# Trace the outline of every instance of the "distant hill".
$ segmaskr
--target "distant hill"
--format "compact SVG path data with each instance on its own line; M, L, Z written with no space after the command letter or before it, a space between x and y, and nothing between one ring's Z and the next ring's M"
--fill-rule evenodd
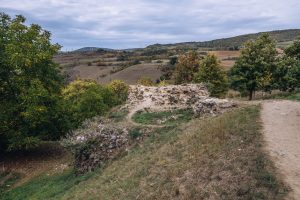
M287 30L280 30L250 34L243 35L227 38L213 40L209 41L199 42L189 42L170 44L156 44L148 46L147 48L189 48L187 49L194 48L217 48L226 49L233 48L233 49L241 47L245 42L249 40L258 38L261 34L266 33L271 34L269 35L279 43L285 43L289 41L293 41L294 40L300 36L300 29L289 29Z
M107 48L92 47L85 47L72 51L75 52L87 52L102 51L115 51L115 50Z

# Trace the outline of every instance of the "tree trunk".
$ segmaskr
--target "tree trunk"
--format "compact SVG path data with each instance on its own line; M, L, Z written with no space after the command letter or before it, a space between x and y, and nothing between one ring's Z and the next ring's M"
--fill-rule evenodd
M251 89L249 92L249 101L251 101L253 96L253 91Z

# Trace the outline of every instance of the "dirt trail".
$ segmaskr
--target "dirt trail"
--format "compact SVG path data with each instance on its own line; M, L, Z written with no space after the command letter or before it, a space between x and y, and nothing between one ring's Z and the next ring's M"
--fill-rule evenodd
M264 134L267 145L266 147L274 161L277 167L283 176L286 182L292 189L287 199L291 199L298 200L300 199L300 102L286 101L267 101L263 103L262 119L264 126Z

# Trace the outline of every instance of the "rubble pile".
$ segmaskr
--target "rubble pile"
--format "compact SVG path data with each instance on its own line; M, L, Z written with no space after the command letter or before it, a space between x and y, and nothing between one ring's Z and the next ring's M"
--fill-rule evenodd
M81 130L77 130L74 134L69 140L72 144L71 145L75 151L74 153L75 155L74 167L76 174L81 174L92 171L97 168L101 167L107 160L111 160L120 153L124 151L128 145L129 141L128 136L128 131L125 129L123 129L112 127L106 124L101 123L95 126L96 122L90 122L90 125Z
M130 87L130 93L128 99L129 105L133 106L139 104L143 102L150 102L151 106L170 106L172 107L186 105L190 105L194 103L200 99L208 98L209 94L205 86L201 84L184 84L182 85L173 85L158 87L151 87L139 85L135 85Z
M232 101L225 100L209 97L209 93L206 87L202 84L184 84L182 85L173 85L158 87L152 87L137 85L131 86L130 93L128 98L127 105L129 109L138 110L134 108L152 110L162 110L184 108L192 108L196 116L200 116L204 114L215 114L220 113L227 109L236 106Z

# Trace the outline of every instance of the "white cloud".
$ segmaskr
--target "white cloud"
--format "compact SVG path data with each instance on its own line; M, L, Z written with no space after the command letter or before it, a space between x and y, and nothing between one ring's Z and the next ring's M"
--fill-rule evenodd
M84 46L94 46L117 47L121 48L141 46L157 42L162 43L206 40L240 34L277 29L294 28L299 28L300 6L299 0L248 0L246 1L236 0L136 0L65 0L0 0L0 9L11 14L22 14L26 16L30 23L38 23L53 33L54 40L69 48Z

